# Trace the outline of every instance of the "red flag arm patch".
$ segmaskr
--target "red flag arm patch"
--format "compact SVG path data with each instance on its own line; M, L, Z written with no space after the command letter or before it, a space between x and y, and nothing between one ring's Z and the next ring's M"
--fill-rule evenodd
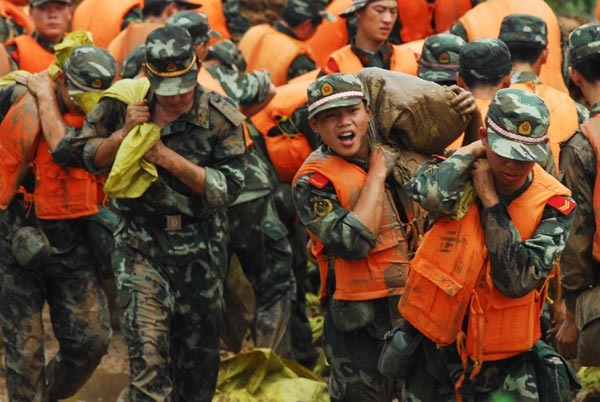
M548 200L547 204L551 206L560 212L564 215L570 214L577 204L572 200L560 195L555 195Z
M318 189L322 189L329 183L329 179L320 173L315 173L308 179L308 183L318 188Z

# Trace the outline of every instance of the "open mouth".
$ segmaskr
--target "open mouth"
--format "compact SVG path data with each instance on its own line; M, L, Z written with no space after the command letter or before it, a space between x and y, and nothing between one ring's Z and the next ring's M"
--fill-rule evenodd
M352 145L354 141L355 137L355 134L350 132L338 136L339 141L344 145Z

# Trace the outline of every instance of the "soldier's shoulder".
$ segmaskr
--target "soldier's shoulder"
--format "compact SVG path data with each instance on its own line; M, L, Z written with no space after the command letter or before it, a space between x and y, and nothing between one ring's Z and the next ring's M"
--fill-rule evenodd
M236 127L240 126L246 118L238 109L237 106L233 100L214 91L206 89L206 94L208 98L208 102L217 113L223 117L229 122Z

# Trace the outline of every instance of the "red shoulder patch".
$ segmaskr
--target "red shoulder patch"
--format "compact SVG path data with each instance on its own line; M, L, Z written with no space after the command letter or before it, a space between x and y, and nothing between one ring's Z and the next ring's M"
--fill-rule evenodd
M320 173L314 173L307 182L319 189L322 189L330 182L329 179Z
M555 195L548 200L547 204L551 206L563 214L563 215L567 215L575 208L576 204L574 201L567 198L559 195Z

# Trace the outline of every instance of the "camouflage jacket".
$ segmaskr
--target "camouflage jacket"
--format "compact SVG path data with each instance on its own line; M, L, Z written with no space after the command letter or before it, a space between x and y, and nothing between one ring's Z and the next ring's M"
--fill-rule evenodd
M211 66L203 67L220 83L226 94L240 105L245 106L262 102L266 99L269 91L271 82L269 73L265 70L261 71L255 70L251 72L239 71L234 70L222 65Z
M196 164L206 168L206 195L197 194L164 169L157 166L159 177L142 196L136 199L125 199L113 200L114 207L120 211L144 215L161 214L182 214L190 217L201 218L231 203L239 194L243 185L245 164L245 150L242 127L240 123L243 119L230 99L203 88L197 84L194 104L191 110L169 124L161 130L161 139L166 146ZM58 163L85 167L93 173L107 173L109 169L97 169L93 162L97 148L102 139L108 137L124 125L127 107L125 103L109 98L103 98L96 107L87 116L82 128L70 136L66 136L52 154ZM152 110L156 100L150 91L147 96L149 106Z
M479 207L481 224L491 264L491 276L495 287L501 292L509 297L521 297L540 286L549 275L556 260L564 248L574 214L573 212L565 216L554 208L548 205L544 209L541 221L530 239L523 241L518 231L512 222L507 207L511 202L524 192L531 183L531 177L523 188L512 194L505 196L498 194L501 202L488 208ZM469 155L455 155L442 162L437 161L427 162L421 167L413 179L405 185L405 191L435 217L451 215L464 193L465 185L470 178L470 172L476 157Z
M562 183L571 189L574 198L578 205L575 215L569 239L561 259L561 276L565 301L568 309L573 312L575 311L576 298L581 292L591 287L600 284L600 263L594 260L592 256L592 246L596 228L593 207L593 195L596 176L596 156L590 144L579 130L561 145L560 162ZM600 102L592 105L591 118L599 118L600 110Z

